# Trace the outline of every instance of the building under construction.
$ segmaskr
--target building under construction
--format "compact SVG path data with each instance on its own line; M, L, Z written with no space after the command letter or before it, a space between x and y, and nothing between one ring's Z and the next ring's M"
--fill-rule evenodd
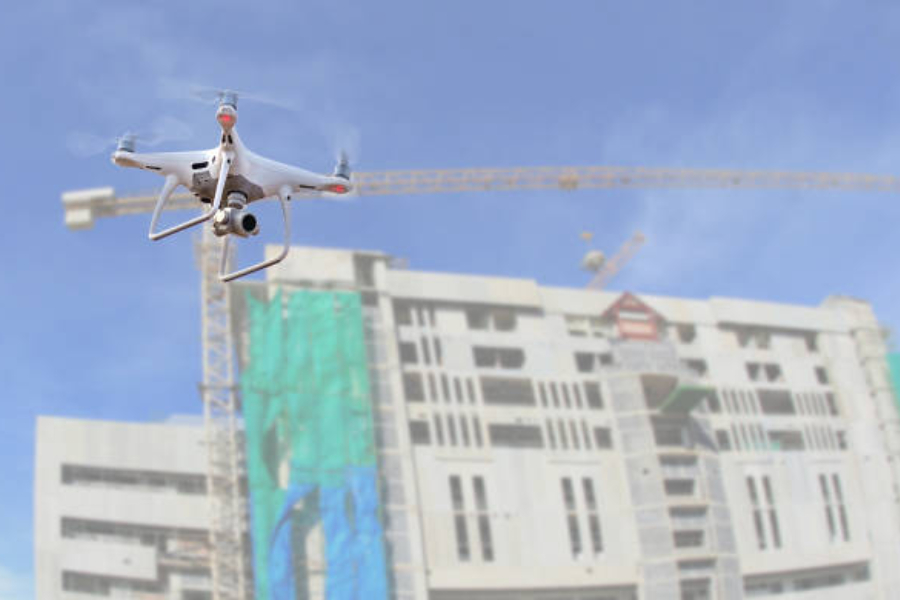
M43 418L38 423L35 505L36 589L40 600L106 597L157 599L252 598L355 600L509 600L891 599L900 597L900 427L882 328L866 302L834 296L813 307L719 298L697 300L541 286L531 280L421 272L403 268L381 253L295 248L284 263L268 271L265 280L228 286L242 418L236 425L239 468L232 491L242 526L234 544L218 546L209 507L214 490L208 476L211 442L198 418L145 425ZM212 588L214 576L236 582L229 596Z

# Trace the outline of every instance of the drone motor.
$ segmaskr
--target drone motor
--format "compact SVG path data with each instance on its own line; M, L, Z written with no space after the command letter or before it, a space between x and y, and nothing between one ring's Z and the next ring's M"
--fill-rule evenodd
M117 143L117 151L127 152L134 153L136 145L136 136L133 134L129 134L127 133L118 138Z

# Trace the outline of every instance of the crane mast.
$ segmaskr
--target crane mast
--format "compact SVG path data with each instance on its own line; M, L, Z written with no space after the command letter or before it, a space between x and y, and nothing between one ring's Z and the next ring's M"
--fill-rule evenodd
M205 226L195 248L201 277L201 320L203 379L200 388L204 409L205 440L207 451L207 493L210 509L209 542L210 546L209 565L214 599L219 600L244 600L252 597L244 538L246 527L246 497L242 492L243 472L243 449L241 430L238 425L239 401L236 376L234 333L231 318L231 302L227 284L219 281L218 270L223 249L220 241ZM225 259L231 263L232 255Z
M248 600L253 597L245 543L247 510L242 485L243 444L238 415L240 410L235 369L234 342L227 285L218 280L218 265L221 247L205 227L196 251L201 277L201 315L203 379L200 389L204 407L205 436L208 454L207 484L210 507L209 563L214 600ZM690 189L810 189L900 193L900 177L845 173L792 172L592 166L575 167L532 167L386 171L353 174L357 196L367 196L526 190L566 190L627 188ZM152 193L119 197L109 187L66 192L62 196L66 225L71 229L89 229L97 218L152 212L158 194ZM600 287L640 248L643 236L631 238L598 274L591 287ZM192 194L174 194L166 210L197 209L197 200Z

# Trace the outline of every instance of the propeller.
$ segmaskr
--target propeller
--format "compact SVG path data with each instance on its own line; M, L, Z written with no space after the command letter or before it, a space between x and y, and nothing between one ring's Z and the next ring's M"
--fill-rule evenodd
M338 119L323 119L318 122L321 129L329 144L339 166L343 164L349 168L349 164L358 164L361 153L361 137L358 128Z
M66 145L69 151L77 157L82 158L92 157L117 148L134 151L136 141L140 140L141 146L154 147L169 142L185 141L193 137L193 131L186 123L170 116L162 116L153 121L145 131L137 132L130 131L118 136L106 136L78 131L69 132L66 138Z
M189 100L212 105L220 103L231 95L234 99L232 103L238 99L251 101L290 111L300 112L301 107L297 104L269 94L254 92L249 92L228 88L221 88L183 81L175 79L161 79L159 86L159 92L160 96L167 99L182 100Z

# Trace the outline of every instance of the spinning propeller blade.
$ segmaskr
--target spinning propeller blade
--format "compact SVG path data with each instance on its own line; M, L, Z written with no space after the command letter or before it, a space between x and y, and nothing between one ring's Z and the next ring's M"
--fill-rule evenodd
M167 142L176 142L190 140L193 136L193 131L186 123L170 116L160 116L143 132L127 132L119 136L105 136L79 131L69 132L66 137L66 146L73 155L80 158L88 158L118 148L134 151L136 141L140 141L141 145L152 148Z
M190 100L212 105L220 103L229 95L233 95L237 99L250 101L286 110L298 112L302 109L299 105L270 94L237 90L229 88L221 88L172 79L165 79L160 82L159 91L160 95L165 98L181 100Z

